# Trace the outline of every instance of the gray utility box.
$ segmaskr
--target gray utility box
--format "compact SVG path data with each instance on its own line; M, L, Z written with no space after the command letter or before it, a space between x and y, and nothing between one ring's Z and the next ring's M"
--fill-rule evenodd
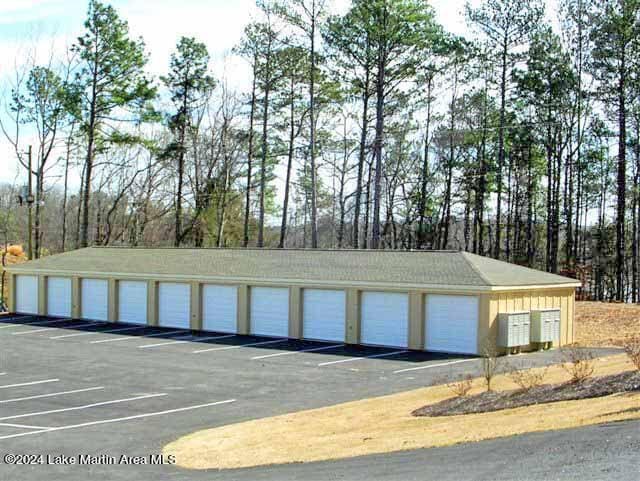
M559 342L560 338L560 308L552 308L550 309L542 309L531 311L531 341L540 343L553 342Z
M530 344L530 316L529 312L513 312L509 313L499 313L499 330L498 343L500 347L512 347L525 346Z

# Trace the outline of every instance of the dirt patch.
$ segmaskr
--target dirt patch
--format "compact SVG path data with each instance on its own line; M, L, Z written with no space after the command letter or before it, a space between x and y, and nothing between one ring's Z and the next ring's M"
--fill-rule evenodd
M447 399L437 403L425 406L413 412L413 416L446 416L477 413L482 413L546 403L593 398L628 392L640 391L640 372L634 371L629 371L613 375L592 378L580 383L562 383L537 386L527 390L513 390L500 392L488 391L472 396L463 396Z
M438 385L396 394L340 404L323 408L298 412L199 431L183 437L165 446L162 453L175 455L178 466L191 469L225 469L277 464L341 459L371 454L450 445L540 431L564 429L593 424L640 418L640 393L636 392L627 394L535 405L486 413L439 417L411 416L413 411L428 404L434 404L453 397L451 390L446 385ZM604 376L629 371L633 367L624 354L594 360L595 376ZM568 375L560 366L552 366L546 371L545 382L556 384L569 381ZM495 391L513 390L517 387L507 375L499 375L492 381ZM475 395L486 390L481 380L475 379L469 395Z
M622 346L628 338L640 335L640 305L635 304L610 303L586 301L576 302L575 320L576 324L576 340L580 345L591 346Z

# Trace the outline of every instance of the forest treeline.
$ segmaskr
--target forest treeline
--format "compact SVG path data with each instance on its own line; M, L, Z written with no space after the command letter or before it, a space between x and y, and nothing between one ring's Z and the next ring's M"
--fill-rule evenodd
M326 0L261 0L232 56L244 62L249 79L215 77L207 45L197 38L179 37L164 75L150 75L145 41L130 34L126 20L108 3L90 0L84 26L73 46L42 63L28 61L15 68L3 102L2 133L13 146L22 169L19 181L2 186L0 228L5 242L25 242L28 229L23 187L29 147L32 143L33 206L32 257L93 245L171 246L233 246L380 249L460 249L584 280L583 296L601 300L640 301L638 240L640 217L640 0L558 0L558 12L546 12L544 0L488 0L464 10L469 33L462 38L443 29L428 2L420 0L354 0L343 14L335 15Z

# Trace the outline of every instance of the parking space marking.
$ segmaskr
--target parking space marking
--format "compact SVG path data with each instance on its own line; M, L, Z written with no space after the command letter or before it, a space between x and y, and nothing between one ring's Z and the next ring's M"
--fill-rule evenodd
M8 321L18 321L22 319L29 319L33 317L31 316L20 316L18 317L14 317L0 318L0 323L4 323ZM23 323L17 324L11 323L6 325L0 326L0 329L8 328L17 325L25 325L28 323Z
M4 400L0 400L0 404L3 404L28 400L45 398L63 395L72 394L97 390L101 390L106 388L103 386L98 386L96 387L86 388L67 391L58 392L36 395L17 398L8 399Z
M143 345L138 346L138 348L151 348L170 345L179 344L185 343L193 341L204 341L234 337L237 335L230 335L215 336L205 337L199 337L191 335L183 336L179 336L173 339L181 339L179 340L169 341L160 343ZM187 338L189 340L183 340Z
M96 334L113 333L130 331L135 330L144 329L149 326L136 326L132 327L113 329L89 333L85 334ZM91 341L91 343L95 343L112 342L119 341L131 338L127 337L123 338L119 337L111 338L105 340Z
M415 367L402 369L394 371L392 372L395 374L412 371L421 370L445 366L450 365L477 360L477 357L472 359L465 359L447 362L423 366L419 366Z
M37 329L33 329L22 331L12 333L12 335L20 335L38 333L54 330L56 329L51 327L49 328Z
M236 399L227 399L229 400L220 401L197 405L188 406L180 408L141 414L117 418L107 419L96 421L64 426L50 428L39 431L32 431L3 436L0 436L0 440L8 439L18 437L55 431L74 429L90 426L112 423L120 422L144 418L169 414L225 404L236 402Z
M53 379L49 379L36 381L21 383L6 385L0 386L0 389L4 389L9 388L27 386L41 384L49 383L53 382L57 382L60 380L57 378Z
M38 416L43 415L87 409L95 407L139 400L152 398L166 396L168 393L154 393L150 394L120 399L100 402L84 405L37 412L1 417L0 416L0 421Z
M325 346L313 348L305 349L294 351L290 351L284 352L265 355L252 357L251 360L257 360L270 358L275 357L295 354L300 353L310 352L314 352L333 349L344 346L344 344L339 344L337 345Z
M99 331L97 332L86 332L76 333L50 337L49 339L62 339L64 338L80 336L90 334L95 334L101 332ZM78 327L84 328L96 326L106 324L103 322L95 322L91 323L79 326Z
M20 424L4 423L0 423L0 426L12 427L17 428L27 429L42 430L46 430L50 429L49 427L39 426L24 425Z
M366 356L354 357L321 363L318 364L318 366L323 366L341 363L351 362L364 359L372 359L377 358L388 357L394 355L406 353L409 351L403 350L401 351L396 351Z
M6 372L2 372L1 371L0 376L5 375L6 375Z
M154 334L145 335L141 336L130 336L119 338L91 341L91 343L118 342L135 339L140 339L157 337L176 334L180 334L190 332L186 330L178 330L174 331L159 332ZM143 327L149 327L148 325Z
M54 320L46 321L39 320L30 322L10 324L0 326L0 329L7 328L34 325L42 326L56 323L65 322L71 321L73 319L58 319Z
M120 328L112 329L96 332L96 334L99 333L110 333L125 332L135 330L143 329L147 327L149 327L145 325L141 325L139 326L135 326Z
M193 351L192 353L201 353L206 352L223 350L236 349L246 347L266 345L284 342L289 340L286 338L282 339L274 340L252 343L229 346L211 348Z

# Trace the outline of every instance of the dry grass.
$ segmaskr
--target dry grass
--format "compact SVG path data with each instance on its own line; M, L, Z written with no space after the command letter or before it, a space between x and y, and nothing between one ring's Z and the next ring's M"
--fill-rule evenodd
M587 301L576 302L576 312L575 316L577 344L588 346L623 346L628 338L640 335L640 305L613 303L607 303Z
M425 405L441 401L453 395L445 384L387 396L346 403L334 406L241 423L197 432L179 439L164 448L164 454L174 454L180 467L196 469L218 468L222 469L286 463L319 461L411 449L441 446L501 437L529 432L560 429L625 419L640 418L640 394L612 396L531 406L489 413L439 417L414 417L411 412ZM595 361L595 375L605 375L629 370L633 367L625 355L617 355ZM546 369L545 383L567 382L569 376L559 365ZM497 390L512 389L516 387L506 374L493 378L492 389ZM482 392L485 387L483 380L475 378L471 394Z

